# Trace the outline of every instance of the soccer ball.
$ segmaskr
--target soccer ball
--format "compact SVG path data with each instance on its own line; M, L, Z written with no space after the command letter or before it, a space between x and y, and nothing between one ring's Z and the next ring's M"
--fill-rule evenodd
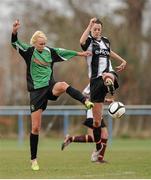
M113 102L109 105L108 110L108 112L111 117L115 119L119 119L120 117L124 115L126 110L124 104L120 102Z

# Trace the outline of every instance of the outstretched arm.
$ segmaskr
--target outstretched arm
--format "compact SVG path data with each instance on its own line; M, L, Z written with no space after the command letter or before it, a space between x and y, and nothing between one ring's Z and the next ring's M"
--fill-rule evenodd
M125 69L126 67L127 62L120 56L114 52L112 50L110 53L110 57L114 59L119 61L120 62L122 63L120 65L116 67L117 71L118 72L119 72Z
M20 29L20 24L19 20L17 20L13 23L13 27L12 32L14 35L17 34L19 27Z
M91 30L91 29L96 21L97 19L96 18L92 18L89 23L86 29L82 35L80 39L80 43L81 45L85 44L86 41L88 37Z
M81 52L77 52L77 53L78 56L82 56L87 57L88 56L92 56L92 52L88 51L85 51Z
M22 42L19 40L18 39L17 34L19 27L20 29L20 24L19 20L17 20L13 23L12 32L12 36L11 41L12 45L16 50L18 48L19 49L19 53L25 52L30 46L31 48L31 46L27 44Z
M86 57L91 55L92 53L88 51L79 52L71 50L64 49L60 48L51 48L51 54L53 61L53 62L57 62L64 61L71 59L73 57L78 56L82 56Z

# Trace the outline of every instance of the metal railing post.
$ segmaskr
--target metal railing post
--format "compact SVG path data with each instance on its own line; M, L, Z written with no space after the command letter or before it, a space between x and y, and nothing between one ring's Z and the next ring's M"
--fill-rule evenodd
M23 113L21 112L19 112L18 117L18 141L21 146L23 144L24 134L23 120Z
M63 127L63 129L64 137L67 133L68 135L68 131L69 121L69 115L68 114L64 114Z
M112 117L108 115L107 117L108 119L108 127L109 139L109 143L111 146L112 142L112 134L113 122Z

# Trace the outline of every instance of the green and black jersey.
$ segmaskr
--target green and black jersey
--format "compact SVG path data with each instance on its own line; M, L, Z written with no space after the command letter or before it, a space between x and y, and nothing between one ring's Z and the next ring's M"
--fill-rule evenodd
M52 78L53 74L53 65L55 62L59 62L68 60L73 57L77 55L77 53L76 51L68 50L60 48L55 48L45 47L43 51L41 52L40 52L34 47L26 44L17 39L17 34L12 34L11 42L14 48L18 51L25 61L27 66L27 85L28 91L32 91L43 87L49 86L49 83Z

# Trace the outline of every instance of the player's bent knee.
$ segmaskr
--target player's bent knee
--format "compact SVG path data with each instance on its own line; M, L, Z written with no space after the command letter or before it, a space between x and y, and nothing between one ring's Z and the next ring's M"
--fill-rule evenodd
M114 75L110 73L104 73L103 75L103 79L105 82L107 78L108 80L108 78L112 80L113 82L114 80Z
M60 82L60 91L65 92L66 90L69 86L66 82Z
M35 134L39 134L40 130L40 127L32 127L32 133Z

